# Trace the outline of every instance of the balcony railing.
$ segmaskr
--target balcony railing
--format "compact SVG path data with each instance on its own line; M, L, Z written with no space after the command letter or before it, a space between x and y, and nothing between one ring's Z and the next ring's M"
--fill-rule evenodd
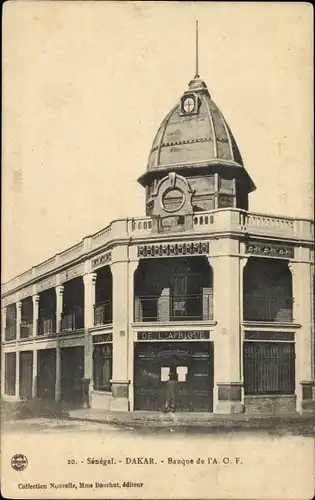
M73 331L75 330L84 328L84 309L82 308L78 308L73 311L69 313L65 313L61 315L61 331Z
M16 325L7 325L9 326L5 326L5 340L8 341L16 339L16 334L17 330Z
M275 297L256 295L251 295L244 296L244 321L251 321L274 322L293 322L293 297L285 297L281 296Z
M97 326L112 323L112 302L110 301L106 301L106 302L94 305L94 325Z
M32 336L33 328L33 324L30 322L26 321L22 321L20 325L20 338L27 338Z
M37 333L38 335L42 335L51 334L56 332L56 318L52 316L48 317L39 318L37 321Z
M213 319L213 293L204 293L202 294L174 296L168 295L135 297L135 321L146 322L181 321L197 321L199 320L204 321Z

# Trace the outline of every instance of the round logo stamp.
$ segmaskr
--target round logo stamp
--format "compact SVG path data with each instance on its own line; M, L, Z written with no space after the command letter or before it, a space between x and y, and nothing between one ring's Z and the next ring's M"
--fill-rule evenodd
M26 468L28 464L28 460L26 456L22 454L15 454L11 459L11 465L14 470L18 471L22 471Z

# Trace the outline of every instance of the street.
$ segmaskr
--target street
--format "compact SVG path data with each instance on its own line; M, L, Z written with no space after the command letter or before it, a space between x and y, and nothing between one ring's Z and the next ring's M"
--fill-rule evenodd
M307 498L313 486L314 460L314 442L312 437L287 435L286 433L272 435L256 430L216 432L194 429L189 432L169 423L158 429L125 427L99 423L61 419L35 418L3 422L2 429L2 495L13 493L15 498L42 498L40 487L49 487L49 498L103 498L106 487L106 498L157 498L157 490L162 498L200 498L207 494L209 498L256 498L258 491L264 491L264 498ZM24 471L15 472L10 465L12 456L19 453L27 457L28 465ZM296 479L303 472L303 482Z

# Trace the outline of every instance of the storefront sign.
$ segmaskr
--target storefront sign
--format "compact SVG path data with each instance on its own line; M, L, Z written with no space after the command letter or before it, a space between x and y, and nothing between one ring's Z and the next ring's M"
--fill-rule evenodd
M98 344L108 342L112 342L112 334L111 332L109 333L94 335L93 336L93 344Z
M289 259L294 257L294 247L292 246L285 245L278 243L271 243L257 242L252 240L247 242L245 246L245 251L247 254L260 255L271 257L280 257Z
M210 331L161 331L159 332L137 332L137 341L149 341L154 340L167 341L171 341L175 340L179 341L186 340L210 340Z

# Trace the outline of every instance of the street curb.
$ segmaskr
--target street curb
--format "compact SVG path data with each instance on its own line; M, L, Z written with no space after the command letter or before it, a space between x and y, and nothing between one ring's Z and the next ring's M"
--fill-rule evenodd
M187 421L179 419L177 420L168 419L160 420L150 418L146 418L134 420L128 420L108 417L102 418L91 418L85 417L69 416L67 420L86 422L92 422L101 424L114 425L126 428L130 427L137 428L145 428L158 429L170 427L184 428L188 428L228 430L254 429L259 430L268 430L275 431L285 430L289 428L306 427L314 432L314 426L313 421L309 418L301 417L297 419L278 419L275 423L274 418L259 418L244 420L230 420L220 419Z

